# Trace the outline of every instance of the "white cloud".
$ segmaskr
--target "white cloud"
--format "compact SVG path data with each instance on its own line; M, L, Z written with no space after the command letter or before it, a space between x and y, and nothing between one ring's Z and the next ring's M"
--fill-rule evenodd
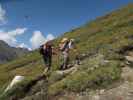
M0 31L0 40L2 40L9 44L9 45L13 46L17 45L17 41L16 37L20 35L24 34L24 32L28 29L24 28L17 28L17 29L10 31L6 32L4 31Z
M48 34L46 38L47 41L52 40L55 38L52 34Z
M28 46L24 43L22 43L17 46L17 47L24 48Z
M6 17L5 16L6 12L2 7L0 3L0 24L2 24L6 23Z
M32 48L36 48L41 44L43 44L46 40L40 31L35 31L34 30L33 35L30 40L30 42L32 46Z
M40 31L35 31L34 30L33 35L30 40L30 44L31 43L33 49L37 48L41 45L47 41L55 39L54 38L54 36L52 34L48 34L46 37L46 39Z
M15 36L23 34L27 29L28 28L18 28L9 32L8 33L9 35L14 37Z
M18 47L23 48L27 48L28 50L32 50L29 46L24 43L22 43L17 46Z

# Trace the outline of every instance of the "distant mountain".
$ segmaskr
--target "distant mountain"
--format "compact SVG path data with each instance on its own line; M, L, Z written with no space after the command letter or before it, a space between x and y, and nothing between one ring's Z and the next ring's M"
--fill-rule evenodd
M8 61L10 61L16 58L17 57L19 57L23 55L28 53L29 52L28 49L24 48L17 48L9 46L8 44L1 40L0 41L0 63L4 63Z

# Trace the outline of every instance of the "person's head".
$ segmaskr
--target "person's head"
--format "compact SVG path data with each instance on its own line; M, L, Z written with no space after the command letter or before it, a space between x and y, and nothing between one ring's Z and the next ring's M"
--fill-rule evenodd
M53 44L53 40L51 40L46 42L42 45L47 46L52 46Z
M53 46L53 40L49 40L51 41L47 41L46 44L47 45L51 46L52 44Z

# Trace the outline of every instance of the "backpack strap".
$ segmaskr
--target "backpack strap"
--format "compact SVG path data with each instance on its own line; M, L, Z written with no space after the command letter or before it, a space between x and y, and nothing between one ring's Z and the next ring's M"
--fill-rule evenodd
M62 51L66 51L64 50L69 49L69 42L66 42L66 43L62 45L60 49Z

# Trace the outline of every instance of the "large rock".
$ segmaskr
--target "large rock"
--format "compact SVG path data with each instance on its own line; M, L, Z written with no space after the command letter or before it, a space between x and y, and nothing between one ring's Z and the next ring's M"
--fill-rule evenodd
M126 62L126 64L130 66L131 67L133 67L133 56L125 56Z
M13 88L13 86L14 86L19 83L23 81L25 78L24 76L15 76L12 81L8 86L5 91L5 92Z
M133 62L133 56L125 56L126 60L130 62Z
M59 71L56 71L56 73L62 75L66 75L71 73L75 73L73 72L77 71L77 67L73 67L62 71L57 70Z

